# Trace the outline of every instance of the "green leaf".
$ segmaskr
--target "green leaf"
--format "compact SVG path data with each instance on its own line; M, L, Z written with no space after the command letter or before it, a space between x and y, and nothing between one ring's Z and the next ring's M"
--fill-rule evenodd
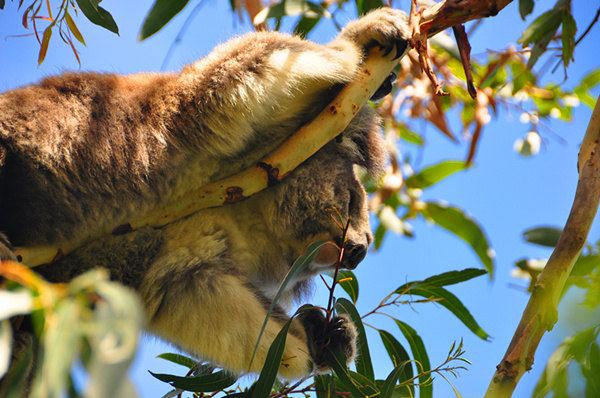
M451 285L460 283L486 274L488 272L482 269L476 268L468 268L458 271L449 271L444 273L429 277L423 280L420 284L430 286L438 287Z
M523 233L523 238L528 242L544 246L551 247L555 247L560 237L562 230L558 228L554 227L544 226L527 229Z
M519 0L519 12L522 19L525 20L526 16L530 14L533 10L534 6L534 1L532 0Z
M189 0L156 0L148 14L144 20L140 34L138 39L143 40L151 36L160 30L188 4Z
M331 352L330 350L328 357L332 360L328 364L335 373L339 380L344 390L351 393L352 397L359 398L363 398L370 395L369 393L377 392L370 385L364 386L354 378L352 372L349 371L345 363L345 357L343 353L339 352Z
M261 398L267 398L269 397L277 375L281 362L289 329L293 318L292 318L284 324L281 330L273 341L270 347L264 364L258 379L252 388L252 397Z
M560 9L554 8L542 14L531 23L525 30L522 35L517 41L524 46L538 42L542 40L549 35L554 35L561 23L563 11Z
M470 245L488 272L491 278L493 278L494 267L493 252L483 231L479 225L472 218L468 216L460 209L438 203L431 202L427 202L426 207L422 212L426 217L430 219L436 224L452 233Z
M38 55L38 65L42 64L46 56L52 34L52 25L49 25L44 31L43 36Z
M175 353L163 353L157 356L157 357L188 368L190 369L195 367L198 363L198 361L183 355Z
M374 9L379 8L383 6L383 1L381 0L356 0L356 5L357 11L359 15L363 15Z
M570 12L571 11L564 11L562 18L562 32L561 36L562 46L562 57L565 67L573 60L573 56L575 45L575 36L577 29L575 20Z
M407 365L403 368L403 372L399 376L399 383L410 383L402 389L405 390L408 396L414 396L414 388L412 380L414 376L411 361L410 363L410 358L407 352L404 348L392 334L384 330L379 330L380 337L389 356L394 366L398 367L402 365Z
M302 16L298 21L295 26L293 30L294 34L303 38L305 38L320 21L322 19L312 17Z
M72 18L69 13L65 13L65 20L70 31L72 32L76 39L84 45L86 45L85 41L82 35L77 26Z
M410 345L413 356L417 364L418 373L427 373L419 377L420 394L420 398L432 398L433 394L433 388L430 375L431 367L428 355L423 342L421 338L411 326L399 320L395 319L394 320L402 333Z
M423 168L419 173L413 175L406 179L406 185L410 188L419 188L421 189L429 187L437 183L456 172L464 170L466 166L464 161L448 160Z
M404 363L395 367L390 373L383 384L380 389L380 393L379 398L392 398L394 394L397 380L405 371L404 369L411 366L410 363Z
M333 380L333 376L329 374L322 374L314 376L316 394L317 398L336 398L335 393L335 385Z
M593 88L600 84L600 68L599 68L592 71L585 76L581 81L580 86L589 89Z
M439 287L420 287L414 287L408 290L407 294L420 296L425 298L434 300L442 306L446 308L451 312L468 328L476 335L482 339L487 341L490 337L479 325L469 311L457 297L446 289Z
M222 390L234 384L238 379L230 373L224 370L222 370L217 372L206 375L188 377L184 377L167 374L154 373L150 371L149 372L152 376L172 386L186 391L197 392L210 392Z
M98 5L99 1L95 0L76 0L78 5L80 9L83 13L91 22L104 28L118 35L119 31L118 27L111 14L103 8Z
M357 349L360 354L356 359L356 368L358 372L371 380L375 379L374 373L365 330L360 315L352 303L348 300L344 298L339 298L336 302L335 307L338 312L346 314L351 318L357 330L358 335L357 338Z
M425 141L424 140L421 136L404 125L400 125L398 128L400 138L406 141L415 145L421 146L424 145Z
M358 281L356 277L352 271L346 270L338 270L338 281L343 280L343 282L338 282L339 284L350 297L355 305L357 301L359 294L359 288Z
M304 254L298 257L286 275L273 299L265 317L257 338L251 359L250 364L251 365L253 361L261 339L268 322L268 320L277 303L289 284L297 278L311 263L319 251L321 247L329 243L321 241L317 241L309 245L309 246Z

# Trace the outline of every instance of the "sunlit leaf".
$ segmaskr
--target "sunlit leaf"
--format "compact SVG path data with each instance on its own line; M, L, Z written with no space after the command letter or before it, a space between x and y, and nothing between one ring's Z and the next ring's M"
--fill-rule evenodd
M78 41L82 43L84 45L86 45L85 41L82 35L77 26L72 18L69 13L65 13L65 20L69 29Z
M139 35L140 40L143 40L151 36L160 30L188 4L189 0L156 0L145 19L144 20L141 31Z
M339 284L350 297L355 305L357 301L359 293L359 288L358 281L356 277L352 271L346 270L339 270L338 274L338 278Z
M13 291L4 290L0 290L0 320L4 320L16 315L31 313L33 306L33 301L31 292L25 289L21 289Z
M429 372L431 369L429 358L424 344L421 338L411 326L399 320L394 319L397 325L409 344L414 358L417 364L418 373ZM431 383L431 378L429 374L425 374L419 377L420 395L421 398L432 398L433 394L433 387Z
M198 364L198 361L186 356L180 354L174 353L163 353L157 356L157 357L188 368L190 369L194 367Z
M424 145L425 142L423 138L418 134L407 127L401 124L398 128L400 138L406 141L407 142L420 146Z
M358 372L371 380L374 380L374 373L365 330L360 316L353 304L348 300L344 298L338 298L335 307L338 312L347 314L350 317L356 328L358 333L357 340L357 349L360 354L356 359L356 368Z
M464 161L451 160L447 160L425 167L419 172L407 178L405 182L409 188L420 188L420 189L429 187L439 182L449 176L459 171L464 170L466 166Z
M210 392L222 390L234 384L238 379L230 373L224 370L206 375L187 377L183 377L174 375L149 372L152 376L172 386L186 391L197 392Z
M523 232L523 238L528 242L548 247L555 247L560 237L561 233L561 229L554 227L542 226L528 229Z
M52 34L52 26L48 26L44 31L43 36L38 55L38 65L42 64L46 56L49 44Z
M119 31L118 27L111 14L106 10L98 5L99 1L95 0L76 0L78 5L80 9L83 13L91 22L104 28L118 35Z
M483 231L476 221L467 215L460 209L442 204L433 202L427 202L423 214L430 219L436 224L452 233L470 245L488 272L491 278L493 277L494 267L494 254Z

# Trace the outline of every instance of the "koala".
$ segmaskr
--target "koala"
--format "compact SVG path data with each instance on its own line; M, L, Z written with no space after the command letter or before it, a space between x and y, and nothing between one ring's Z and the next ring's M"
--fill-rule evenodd
M363 259L372 240L365 191L357 176L357 166L376 176L381 170L386 157L377 115L368 105L361 109L345 131L279 183L243 201L230 205L206 209L161 227L117 228L136 215L150 213L162 204L182 196L188 187L198 187L253 165L324 108L357 73L369 48L379 46L399 57L407 48L407 17L398 10L384 7L348 24L332 42L322 45L276 32L257 32L233 39L178 73L120 75L92 73L66 73L0 95L0 258L14 260L13 247L61 245L85 236L107 236L89 241L71 253L35 269L51 281L66 281L93 267L109 268L112 278L136 289L144 304L148 330L189 353L237 373L259 372L271 343L289 317L285 311L294 300L301 300L309 289L312 276L335 267L342 245L345 252L340 266L353 270ZM354 325L346 318L338 315L329 324L320 310L314 309L292 320L279 375L290 380L326 368L326 348L342 350L350 362L356 354ZM270 318L251 365L251 357L263 321L279 286L295 259L314 241L332 242L322 247L307 271L289 287ZM345 242L339 224L349 221ZM377 94L384 95L390 88L389 81Z

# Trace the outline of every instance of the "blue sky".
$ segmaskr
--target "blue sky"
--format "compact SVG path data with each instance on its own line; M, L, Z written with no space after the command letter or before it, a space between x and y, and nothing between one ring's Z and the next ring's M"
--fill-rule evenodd
M494 282L481 278L451 288L463 301L483 328L493 337L490 343L480 340L442 307L432 304L406 306L393 310L393 315L413 326L425 341L433 365L441 363L453 341L463 338L467 357L474 364L453 381L465 398L481 396L506 348L528 298L525 293L509 285L520 282L509 277L514 261L523 256L548 257L549 250L524 244L520 232L529 227L542 224L560 226L566 220L577 181L576 154L592 110L582 105L576 109L572 123L552 122L551 129L565 139L564 144L542 131L544 142L540 155L529 159L520 158L512 149L513 142L527 132L528 126L520 123L517 115L504 111L485 129L474 167L447 180L426 193L426 199L443 199L466 210L482 224L496 252L497 275ZM387 235L382 251L370 254L356 271L362 288L358 309L364 312L374 307L381 298L400 284L450 270L482 266L467 246L444 231L420 221L414 223L416 240ZM87 47L81 47L82 70L122 73L159 70L168 49L190 9L186 10L162 31L143 43L136 41L140 25L150 6L150 1L131 2L106 0L101 4L112 13L120 28L120 37L79 18L77 22L87 42ZM37 44L32 37L12 38L8 36L26 33L22 27L15 3L8 2L5 10L0 11L0 92L34 82L46 76L79 68L69 49L55 37L43 66L37 67ZM217 44L251 29L248 23L234 19L228 10L229 2L209 0L173 54L166 69L174 70L208 53ZM577 315L578 294L569 294L565 300L572 306L561 305L559 325L542 340L533 370L525 376L516 390L515 397L529 396L548 357L560 340L576 327L600 320L600 313ZM515 2L496 17L483 24L471 38L474 55L482 54L489 49L502 49L509 43L515 43L525 24L519 19ZM168 391L168 386L148 376L147 369L157 372L181 372L154 356L171 349L154 337L145 337L131 373L142 397L154 397ZM575 50L576 63L569 69L568 87L600 64L597 51L600 30L597 26ZM429 143L422 164L434 163L444 159L463 159L466 146L451 144L435 131L428 127L424 132ZM371 334L371 350L379 377L385 377L390 368L390 362L376 335ZM587 26L595 11L591 1L574 2L575 16L580 26ZM335 35L334 27L324 21L310 38L324 43ZM453 392L440 378L435 385L435 397L451 397ZM373 318L370 322L393 332L399 337L394 325L384 318ZM595 241L600 238L600 223L595 221L590 238ZM536 1L536 13L551 6L554 2ZM323 303L327 299L320 289L312 302ZM459 132L459 121L451 116L451 125ZM548 79L560 81L563 75L559 72ZM348 15L340 15L340 20L352 18Z

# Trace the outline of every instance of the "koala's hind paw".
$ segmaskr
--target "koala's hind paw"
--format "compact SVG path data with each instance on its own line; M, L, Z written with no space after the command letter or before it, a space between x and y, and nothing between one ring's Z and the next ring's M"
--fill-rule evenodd
M395 50L395 59L400 57L405 51L408 46L408 39L410 36L408 26L408 19L405 13L399 10L388 7L382 7L371 12L359 19L349 24L342 31L341 36L353 41L366 50L376 46L383 48L386 55Z
M328 364L331 360L330 356L332 352L340 352L344 354L347 363L352 362L356 355L356 340L357 334L355 326L349 318L345 315L340 315L335 317L328 323L322 311L318 309L307 311L302 317L301 315L301 320L305 328L308 338L308 344L311 356L316 370L323 371L329 368Z

